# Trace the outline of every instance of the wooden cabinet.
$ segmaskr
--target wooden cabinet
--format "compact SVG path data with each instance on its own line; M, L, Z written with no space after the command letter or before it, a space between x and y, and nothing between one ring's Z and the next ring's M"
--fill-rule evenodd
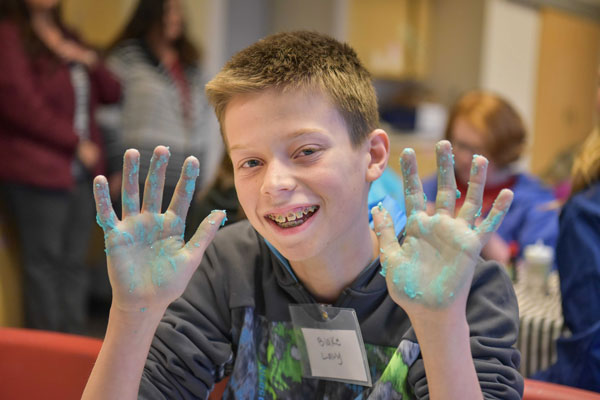
M352 45L367 68L375 77L388 79L423 78L427 71L427 56L429 25L430 0L350 0L347 9L347 41Z
M600 46L600 24L590 19L569 14L553 9L541 9L541 24L535 116L535 124L531 160L531 167L534 172L541 172L550 165L557 154L583 141L592 129L595 117L596 92L598 85Z

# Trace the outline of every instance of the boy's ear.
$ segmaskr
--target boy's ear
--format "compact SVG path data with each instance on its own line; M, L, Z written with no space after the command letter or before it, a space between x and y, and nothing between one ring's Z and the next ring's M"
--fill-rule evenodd
M381 129L374 129L369 135L367 141L369 157L370 156L367 168L367 173L366 177L368 182L372 182L379 178L386 168L389 156L390 146L389 138L386 132Z

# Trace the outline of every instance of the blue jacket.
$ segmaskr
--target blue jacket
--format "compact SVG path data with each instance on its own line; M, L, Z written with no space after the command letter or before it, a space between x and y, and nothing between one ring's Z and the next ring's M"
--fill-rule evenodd
M572 335L559 338L557 342L557 361L553 366L533 378L600 392L600 181L572 197L564 207L560 216L560 228L556 252L556 259L560 279L563 313L566 326Z
M544 207L554 200L552 192L537 179L527 174L518 174L515 184L510 188L514 193L514 199L510 209L504 218L497 232L508 243L515 241L519 247L519 257L521 257L524 247L540 240L548 246L554 247L558 234L558 212L554 210L549 210ZM437 177L433 176L423 181L423 189L428 199L434 202L437 192Z

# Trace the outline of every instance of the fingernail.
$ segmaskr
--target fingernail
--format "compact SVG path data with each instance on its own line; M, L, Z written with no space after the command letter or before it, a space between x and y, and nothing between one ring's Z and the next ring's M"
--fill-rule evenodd
M227 215L227 214L226 210L221 210L215 209L211 211L211 215L212 213L221 212L225 214L225 215L222 221L221 222L220 227L224 226L227 220L228 220ZM215 223L211 221L211 223L212 223L214 224Z

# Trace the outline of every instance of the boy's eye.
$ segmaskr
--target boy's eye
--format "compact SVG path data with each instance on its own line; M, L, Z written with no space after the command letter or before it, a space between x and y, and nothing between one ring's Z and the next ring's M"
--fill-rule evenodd
M251 159L244 162L241 166L241 168L252 168L257 167L261 165L260 161L255 159Z
M315 154L318 150L317 148L304 148L297 152L297 157L301 157L308 156Z

